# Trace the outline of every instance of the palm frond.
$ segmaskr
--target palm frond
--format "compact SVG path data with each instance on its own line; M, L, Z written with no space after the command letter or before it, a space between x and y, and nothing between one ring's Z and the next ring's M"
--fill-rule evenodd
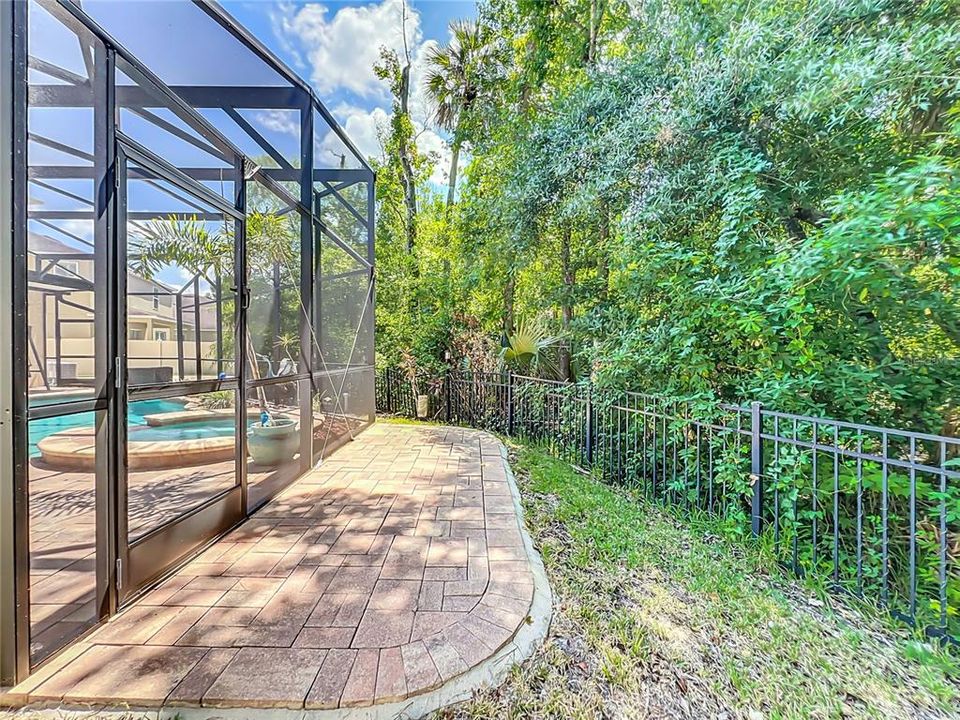
M456 131L461 115L466 111L477 94L475 79L479 65L483 62L488 45L486 34L477 22L469 20L457 20L450 24L452 39L447 45L430 47L427 56L428 71L425 82L426 91L433 102L437 124L449 131Z
M522 320L515 332L507 338L507 345L501 351L501 359L510 368L524 373L533 372L548 376L558 376L560 367L554 354L560 339L548 334L540 323Z
M175 264L190 271L204 275L210 271L215 275L224 275L228 267L232 267L233 249L233 235L225 225L212 230L207 223L199 220L195 217L184 219L171 216L151 220L145 223L139 223L131 234L130 248L128 261L131 271L144 278L151 279L165 266Z

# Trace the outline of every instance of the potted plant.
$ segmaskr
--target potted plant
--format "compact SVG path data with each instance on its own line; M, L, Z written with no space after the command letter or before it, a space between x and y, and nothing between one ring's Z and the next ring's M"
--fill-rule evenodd
M298 423L290 418L271 418L267 412L263 411L259 422L251 424L247 434L249 453L256 465L275 466L290 461L299 450L300 440Z
M408 351L403 351L403 354L401 366L410 382L412 391L416 405L415 410L417 419L426 419L429 414L429 395L425 393L421 393L417 375L417 365L414 356Z

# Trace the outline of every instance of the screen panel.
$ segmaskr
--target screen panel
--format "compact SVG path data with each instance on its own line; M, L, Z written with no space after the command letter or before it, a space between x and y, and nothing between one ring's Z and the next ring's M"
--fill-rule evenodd
M30 661L35 664L71 641L97 621L96 592L96 494L97 428L106 422L106 412L77 413L33 420L28 424L29 442L28 483L30 583Z
M235 389L160 399L132 401L128 405L127 430L127 512L128 536L131 543L150 532L183 516L209 500L238 485L236 457L238 433Z
M231 216L139 164L129 163L127 173L127 259L126 264L127 312L127 363L128 383L133 386L161 384L175 381L230 378L236 376L237 326L235 272L235 224Z

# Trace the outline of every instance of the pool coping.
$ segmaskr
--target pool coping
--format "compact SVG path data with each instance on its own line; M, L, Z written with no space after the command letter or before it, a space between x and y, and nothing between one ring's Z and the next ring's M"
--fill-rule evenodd
M163 440L149 441L127 440L127 468L132 471L147 470L158 470L214 463L232 459L236 452L236 435L229 436L182 440ZM94 472L96 460L96 428L82 427L56 432L36 442L40 455L37 459L47 467L68 472Z

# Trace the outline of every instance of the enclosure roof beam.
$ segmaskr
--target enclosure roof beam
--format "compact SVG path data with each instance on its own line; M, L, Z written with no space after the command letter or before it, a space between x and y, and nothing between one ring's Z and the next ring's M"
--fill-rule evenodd
M367 171L373 171L364 157L325 106L314 93L312 87L304 81L257 38L232 17L220 4L209 0L193 0L197 5L283 77L308 95L313 106L321 115L332 130L345 144Z
M160 220L207 221L222 221L226 213L218 211L188 211L184 212L166 211L127 211L128 220L135 221ZM31 219L92 220L97 216L94 211L76 211L52 210L50 211L35 211L31 213Z
M60 142L31 131L28 135L29 140L66 154L92 163L94 159L93 155L72 146Z
M30 216L29 220L34 221L42 225L76 241L93 249L94 244L78 235L64 229L48 220Z
M232 164L232 159L226 155L220 150L198 138L193 136L146 109L145 108L129 107L130 111L174 136L179 138L212 156L220 159L226 163Z
M28 270L27 275L29 283L40 285L49 285L57 287L61 287L70 288L74 290L89 291L94 290L94 285L92 282L79 278L39 272Z
M352 204L348 201L335 189L327 181L322 181L323 185L331 191L333 195L346 210L351 213L354 217L364 228L368 227L367 220L354 208ZM322 197L319 192L315 192L315 201L319 201Z
M261 59L266 64L286 80L303 91L310 93L310 87L266 46L260 40L237 21L218 3L207 0L193 0L197 6Z
M304 215L312 215L311 209L302 205L299 199L294 196L281 184L266 172L265 168L259 168L250 178L260 183L278 198L288 205L285 209L295 210Z
M325 235L336 245L353 259L367 269L371 268L372 264L365 258L358 253L347 243L343 240L328 226L321 220L317 219L316 224Z
M355 182L371 182L374 178L372 171L364 169L329 169L319 168L312 171L313 182L327 182L351 180ZM263 171L277 181L290 181L295 182L299 181L300 170L296 170L292 172L276 168L263 168Z
M117 138L124 152L145 171L149 172L149 177L158 177L167 181L187 192L205 200L210 204L237 219L243 219L235 207L210 189L195 182L179 168L162 159L155 156L137 142L117 131ZM133 212L129 216L136 216Z
M86 78L40 58L32 56L28 56L28 66L32 69L49 76L77 86L89 86Z
M283 168L292 170L294 168L287 159L270 143L265 139L259 131L255 128L235 109L229 106L221 108L266 152Z
M61 260L91 260L95 257L94 253L72 252L52 252L36 251L31 249L27 251L30 255L40 259L46 259L53 258Z
M93 207L95 203L87 198L68 191L55 185L50 184L34 178L30 180L36 186L44 188L60 195L76 201L87 206Z
M357 184L360 180L355 180L351 181L342 181L335 184L329 183L325 181L321 181L328 189L316 191L317 198L321 199L337 191L341 191Z
M303 107L303 92L296 89L287 87L227 86L190 86L176 85L167 87L194 108L218 108L227 107L257 109L299 109ZM30 104L39 107L90 107L92 102L92 91L86 86L50 84L37 84L30 87ZM167 106L142 86L117 84L117 106L124 107L156 108Z
M90 179L94 177L93 167L76 165L40 165L28 168L29 178L66 179ZM374 180L373 172L361 169L314 169L313 174L314 182L343 182L339 189L361 182L370 182ZM182 167L177 169L183 174L197 181L219 181L225 178L225 173L230 169L211 167ZM260 168L257 174L277 182L299 182L300 171L296 169L291 171L280 168ZM135 168L130 168L130 177L151 177L152 175L141 173ZM330 194L329 190L319 191L322 197Z
M241 158L243 154L208 121L148 68L125 47L117 41L75 3L68 0L40 0L44 7L70 28L83 27L114 49L118 62L118 68L143 86L151 88L153 92L148 91L143 87L135 87L138 91L150 97L159 96L170 110L224 152ZM82 105L92 107L92 90L83 87L47 85L41 87L55 95L80 90L82 95L90 94L90 98ZM29 103L34 104L33 88L29 88ZM116 89L119 101L121 89L132 86L118 85ZM44 99L42 91L37 98L38 106Z

